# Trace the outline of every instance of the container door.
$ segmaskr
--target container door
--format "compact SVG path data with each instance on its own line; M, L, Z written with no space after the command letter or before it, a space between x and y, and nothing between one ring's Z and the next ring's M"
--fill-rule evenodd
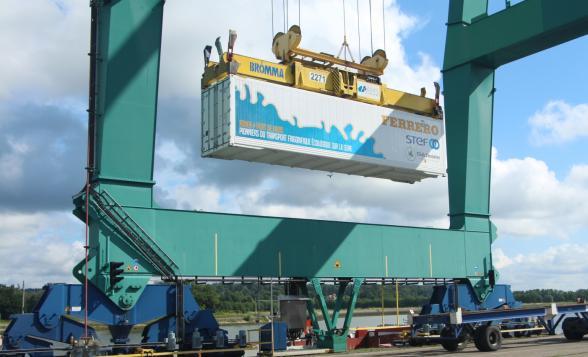
M223 81L223 112L222 131L223 135L222 139L222 143L225 144L229 143L230 133L230 126L231 104L231 82L228 78L227 80Z
M223 105L223 87L222 83L215 85L215 111L214 130L214 134L213 138L215 147L219 147L222 143L221 144L222 134L222 129Z
M209 113L209 104L210 90L206 90L202 92L201 105L201 133L202 143L201 141L202 149L202 153L206 152L210 149L209 130L209 122L210 118Z

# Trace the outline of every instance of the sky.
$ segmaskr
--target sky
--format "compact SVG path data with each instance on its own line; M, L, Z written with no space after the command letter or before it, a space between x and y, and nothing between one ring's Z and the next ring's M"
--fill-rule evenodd
M86 0L3 0L0 21L0 107L0 284L19 284L24 280L29 287L39 287L48 282L74 282L70 269L83 257L84 225L72 215L71 197L83 187L86 143L89 28L90 11ZM160 205L171 208L447 228L448 220L447 180L441 177L410 185L383 180L335 174L258 164L200 158L200 78L203 68L202 49L220 35L225 42L230 28L238 32L235 52L270 60L272 32L271 0L206 2L168 0L165 6L155 167L156 198ZM501 282L511 284L515 290L538 288L575 289L588 288L588 218L588 161L585 156L588 133L588 72L585 67L588 51L588 38L584 37L497 69L493 141L491 211L499 236L493 247L494 262L501 275ZM373 47L385 47L390 62L383 80L389 87L415 93L424 86L434 94L432 83L441 79L448 0L385 0L385 44L381 1L373 0ZM341 0L301 0L300 17L304 48L336 54L343 39L343 13ZM355 1L346 0L347 38L355 57L365 55L370 51L368 0L359 0L360 39L357 34L358 20ZM281 1L275 1L273 27L276 31L284 29ZM289 24L298 23L298 1L289 1ZM502 11L505 1L490 1L490 12Z

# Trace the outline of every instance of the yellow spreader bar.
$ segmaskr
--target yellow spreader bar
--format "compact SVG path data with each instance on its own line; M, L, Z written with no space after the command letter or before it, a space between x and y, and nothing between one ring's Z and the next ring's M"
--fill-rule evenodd
M209 62L202 76L201 83L202 90L226 78L230 74L245 76L310 91L341 97L348 99L410 112L419 114L434 118L442 119L442 115L434 99L429 98L388 88L385 84L374 83L373 76L370 80L364 75L329 66L324 66L311 62L296 60L286 64L276 63L237 54L233 54L230 62L226 59L228 54L224 53L221 62ZM371 68L360 64L337 59L340 63L336 64L375 74L380 73ZM364 95L361 90L370 87L371 95ZM306 50L298 48L292 51L304 55ZM330 64L334 61L332 56L325 55L325 60L330 58ZM307 51L315 57L320 55L313 52Z

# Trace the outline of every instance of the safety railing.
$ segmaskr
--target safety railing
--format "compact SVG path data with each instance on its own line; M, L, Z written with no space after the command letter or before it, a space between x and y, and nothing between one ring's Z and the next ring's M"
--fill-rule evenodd
M106 190L102 189L98 192L93 187L90 191L91 201L99 211L109 218L112 225L117 228L122 237L128 243L142 254L145 259L159 272L164 279L169 280L174 280L176 276L177 265L149 235L118 203Z

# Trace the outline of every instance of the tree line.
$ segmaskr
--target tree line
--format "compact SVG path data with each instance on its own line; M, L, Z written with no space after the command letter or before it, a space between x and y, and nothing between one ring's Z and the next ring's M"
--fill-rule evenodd
M248 284L240 285L202 285L193 285L192 292L201 306L223 312L242 312L265 311L270 311L271 289L269 285ZM432 290L431 286L399 286L399 307L410 307L421 306L429 300ZM360 294L355 307L362 308L382 307L382 287L378 285L367 285L362 287ZM385 307L396 307L395 286L387 285L383 289L383 301ZM333 285L324 285L323 290L328 307L332 308L335 304L336 293L338 288ZM274 305L278 295L287 295L286 287L273 285ZM317 309L319 301L313 289L309 286L309 295L314 301ZM351 287L348 287L343 301L348 302ZM275 304L274 310L278 309Z
M588 289L581 289L574 291L566 291L550 289L532 289L534 290L520 291L515 291L514 295L516 299L524 303L541 303L564 302L577 302L578 298L581 302L588 300Z
M226 312L245 313L259 311L270 311L272 292L274 299L274 312L277 308L276 301L279 295L287 295L286 287L282 285L275 285L257 284L250 284L212 285L200 284L192 285L192 292L201 307L213 309L217 312ZM578 298L588 298L588 289L582 289L574 291L566 291L550 289L535 289L524 291L514 291L515 299L525 303L576 302ZM391 308L396 306L396 293L394 285L387 285L383 287L379 285L367 285L362 288L356 304L357 308L380 308L382 304L382 297L384 307ZM11 314L20 313L22 306L22 290L17 286L0 285L0 319L8 319ZM399 307L419 307L427 303L430 298L432 291L432 286L401 286L399 288ZM26 289L24 312L32 312L43 293L43 289ZM337 287L332 285L325 285L323 289L329 308L334 306ZM309 293L318 308L318 299L309 285ZM349 286L344 301L348 300Z
M5 320L12 314L20 313L22 310L22 291L20 287L16 286L9 286L0 284L0 319ZM42 296L43 290L41 289L25 289L25 295L24 312L31 312Z

